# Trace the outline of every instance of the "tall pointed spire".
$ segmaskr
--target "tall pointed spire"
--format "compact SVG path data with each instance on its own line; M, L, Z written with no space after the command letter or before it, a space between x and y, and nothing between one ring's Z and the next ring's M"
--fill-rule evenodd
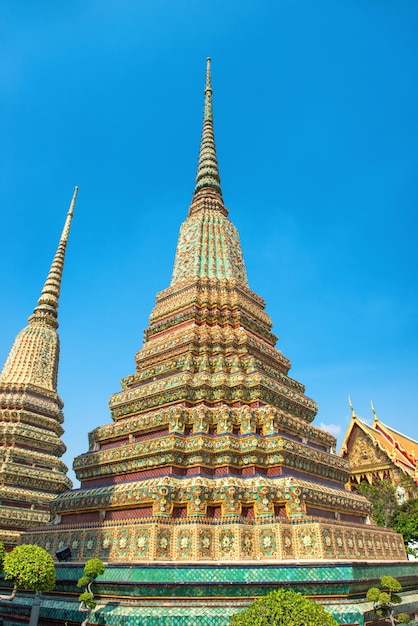
M211 59L207 58L205 94L203 126L198 167L194 195L198 194L203 189L208 188L214 191L222 198L222 194L220 184L220 178L216 153L213 124L212 98L211 75Z
M28 319L31 323L38 315L49 316L56 320L58 314L57 310L59 302L60 289L65 258L65 254L71 223L73 216L75 203L78 190L77 185L75 188L57 250L52 263L38 302L38 306L34 310L34 314ZM58 327L57 321L55 326Z
M58 246L34 313L29 318L29 323L16 337L0 376L0 500L1 504L0 527L0 539L5 545L12 546L18 542L21 531L48 522L50 518L48 503L57 495L69 489L73 485L67 475L67 467L60 459L66 448L61 439L63 416L62 412L63 404L57 392L57 383L60 345L57 330L57 311L67 243L78 188L76 186Z
M187 220L182 224L177 247L171 285L189 280L212 278L232 280L245 285L248 284L244 261L238 232L227 216L228 211L224 204L221 191L213 127L211 75L210 70L210 57L207 62L203 127L195 189Z
M2 371L0 371L0 383L10 383L35 384L41 387L56 391L57 382L59 351L59 339L56 329L58 328L57 313L66 249L78 188L76 186L74 192L59 243L40 297L32 315L28 318L29 324L17 336Z

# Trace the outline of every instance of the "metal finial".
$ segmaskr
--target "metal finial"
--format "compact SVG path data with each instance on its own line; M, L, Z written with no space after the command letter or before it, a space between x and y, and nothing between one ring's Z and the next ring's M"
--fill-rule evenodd
M371 409L374 417L374 421L377 421L378 419L374 406L372 400L370 400Z
M348 397L348 403L351 410L352 416L354 419L356 416L351 400L350 396L350 394Z
M206 79L205 94L207 90L211 90L211 58L209 57L207 57L206 75Z
M204 107L203 126L198 165L194 194L196 195L201 189L208 188L216 192L216 195L222 199L222 194L220 184L220 178L216 154L213 124L212 97L210 57L207 57L206 78Z

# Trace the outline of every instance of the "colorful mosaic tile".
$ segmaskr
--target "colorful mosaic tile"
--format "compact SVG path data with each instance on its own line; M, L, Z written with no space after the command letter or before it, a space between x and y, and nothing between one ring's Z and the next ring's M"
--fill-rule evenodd
M136 354L134 374L124 377L121 390L109 399L112 421L89 434L90 451L76 458L73 464L82 488L60 494L51 505L53 524L30 530L23 540L44 546L51 553L68 544L81 563L95 556L108 561L104 574L95 581L98 599L115 598L99 606L93 617L100 624L155 626L223 626L237 607L284 584L308 595L335 599L361 593L368 582L390 572L408 580L417 570L408 564L401 536L368 523L371 504L363 497L344 488L351 472L348 463L335 454L335 438L311 424L317 412L316 403L306 395L304 386L289 376L290 362L275 346L277 340L263 300L249 288L238 233L230 221L222 198L213 131L212 92L208 65L202 138L195 192L186 221L181 228L170 287L158 294L141 351ZM59 423L61 406L53 387L39 397L34 385L28 391L41 416L54 415ZM58 594L76 599L75 583L83 567L59 566ZM74 603L60 601L58 597L43 599L42 612L46 616L74 615ZM376 565L357 568L354 562L366 560ZM15 605L16 610L28 610L24 598ZM37 472L37 488L46 477ZM33 469L24 466L30 480ZM42 350L49 348L44 336ZM382 566L382 558L393 561ZM64 468L57 459L54 467ZM9 463L1 456L2 467Z

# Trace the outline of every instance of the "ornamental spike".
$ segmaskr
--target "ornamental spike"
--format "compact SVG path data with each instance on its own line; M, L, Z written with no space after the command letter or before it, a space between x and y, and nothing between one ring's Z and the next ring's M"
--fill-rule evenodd
M379 420L378 419L372 400L370 400L371 409L373 414L374 420L375 422Z
M209 189L215 191L217 196L222 199L222 194L220 184L220 178L216 154L213 124L212 96L211 77L211 58L207 58L206 76L203 124L199 158L194 195L203 189Z
M57 310L59 303L59 299L62 276L65 258L65 254L71 223L73 216L78 189L76 185L67 215L56 253L53 260L39 299L33 315L29 319L30 322L36 318L47 316L56 320L58 315Z
M350 394L348 397L348 402L351 412L353 418L357 417L356 416L354 409L352 404Z

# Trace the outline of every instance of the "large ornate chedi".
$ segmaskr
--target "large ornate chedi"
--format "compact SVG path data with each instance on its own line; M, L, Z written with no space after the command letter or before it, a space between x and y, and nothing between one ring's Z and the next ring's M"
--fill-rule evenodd
M63 416L62 412L63 404L57 392L59 345L57 312L66 248L77 191L76 187L56 253L36 307L29 319L29 324L17 335L0 376L0 541L9 546L17 544L21 531L49 522L50 516L49 503L58 494L70 489L72 484L66 475L67 467L60 459L66 448L61 439Z
M190 562L312 559L405 560L402 537L370 524L368 500L344 488L349 478L349 463L335 454L335 438L312 424L317 410L315 402L306 396L304 386L289 376L290 361L275 348L276 338L263 300L249 288L238 234L230 219L222 197L213 130L210 65L208 60L202 137L195 190L187 218L181 228L170 287L158 294L142 348L136 355L136 372L122 380L122 390L109 398L113 422L89 433L90 450L75 459L74 467L82 488L64 493L52 502L53 523L47 531L31 532L26 538L52 551L68 545L76 561L95 556L110 561L157 561Z

